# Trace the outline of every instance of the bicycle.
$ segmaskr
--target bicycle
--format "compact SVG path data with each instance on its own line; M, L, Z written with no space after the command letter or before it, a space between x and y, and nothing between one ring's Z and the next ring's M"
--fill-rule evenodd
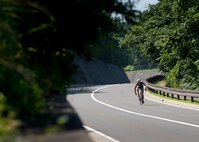
M141 106L144 102L144 91L140 89L137 87L136 87L134 91L135 91L135 95L139 96L138 97L138 100Z

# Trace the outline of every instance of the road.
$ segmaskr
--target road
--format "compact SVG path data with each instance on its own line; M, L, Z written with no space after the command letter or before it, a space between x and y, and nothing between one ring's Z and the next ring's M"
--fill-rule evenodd
M84 124L85 125L105 134L113 138L118 141L123 142L145 142L143 141L152 142L197 142L199 138L198 136L199 132L199 111L187 109L166 105L145 99L145 105L139 105L138 98L133 92L132 84L120 84L122 85L100 86L96 86L83 88L81 91L68 91L72 92L66 97L71 104L76 110Z

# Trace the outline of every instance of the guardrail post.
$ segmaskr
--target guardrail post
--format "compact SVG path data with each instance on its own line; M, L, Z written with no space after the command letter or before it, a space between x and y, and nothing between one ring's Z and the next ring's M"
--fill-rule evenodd
M178 95L177 94L177 99L180 100L180 96Z
M191 102L194 102L194 97L191 96Z
M153 93L156 93L157 90L155 89L150 88Z
M186 100L186 96L184 96L184 100Z
M199 91L197 90L198 91L192 90L184 90L172 88L159 86L152 84L153 83L157 80L160 80L160 76L161 78L163 77L161 74L161 76L156 75L158 76L149 77L151 78L146 79L147 85L147 87L155 93L161 95L169 97L171 96L172 98L176 98L176 96L178 100L182 99L186 100L190 98L191 98L191 102L194 102L194 98L197 97L198 99L199 95Z

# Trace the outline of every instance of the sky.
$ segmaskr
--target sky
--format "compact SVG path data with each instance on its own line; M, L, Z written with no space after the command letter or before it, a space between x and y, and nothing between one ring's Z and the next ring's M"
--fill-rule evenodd
M158 0L137 0L133 0L137 3L135 3L135 9L141 11L143 11L147 9L148 4L154 4L158 3ZM122 0L124 2L129 0ZM132 0L130 0L132 1L134 1ZM137 2L135 1L139 1Z
M158 2L158 0L140 0L139 2L135 3L135 9L142 11L146 10L149 3L150 4L157 4Z

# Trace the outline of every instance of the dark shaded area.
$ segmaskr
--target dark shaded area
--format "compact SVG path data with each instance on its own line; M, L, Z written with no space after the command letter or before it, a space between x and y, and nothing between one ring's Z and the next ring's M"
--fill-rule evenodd
M151 77L150 77L145 80L148 81L150 83L155 84L155 83L160 81L166 78L165 77L164 75L156 75Z
M46 101L46 110L43 111L47 113L39 117L32 118L28 123L22 125L20 130L22 135L27 136L23 139L30 141L39 141L42 136L43 141L45 142L55 140L59 140L60 142L65 141L80 142L80 140L84 142L88 142L91 141L87 133L83 127L83 125L78 115L74 109L66 99L66 96L61 94L53 94L47 97L49 98ZM47 133L48 129L52 129L52 132L49 131L49 134ZM73 137L67 134L72 133ZM47 136L51 135L51 137ZM43 135L46 134L48 135Z
M0 109L0 114L4 114L0 116L0 126L6 127L0 133L0 135L8 135L18 128L22 128L25 132L29 128L37 129L38 127L42 131L49 125L57 123L57 119L66 113L72 119L65 125L60 126L60 128L66 129L70 129L78 127L82 124L75 115L64 112L66 106L62 106L63 102L56 100L58 94L63 94L68 86L72 83L72 76L77 68L73 63L74 56L84 57L85 59L89 60L92 54L91 49L93 46L99 33L105 33L109 31L113 25L112 13L120 14L124 16L124 20L128 22L134 22L134 17L136 12L132 8L132 3L129 1L124 4L116 0L98 0L74 0L70 1L42 0L0 0L0 75L0 102L2 106ZM19 119L21 123L17 123Z
M79 129L83 129L82 124L80 120L72 107L66 99L64 95L59 94L49 97L46 103L46 110L43 110L47 112L46 114L39 117L32 118L30 121L22 126L22 131L26 131L26 129L33 128L38 128L41 130L46 128L49 124L52 125L57 125L57 123L56 122L59 117L65 116L69 118L69 119L66 124L65 123L62 127L63 130L63 128L67 130Z

